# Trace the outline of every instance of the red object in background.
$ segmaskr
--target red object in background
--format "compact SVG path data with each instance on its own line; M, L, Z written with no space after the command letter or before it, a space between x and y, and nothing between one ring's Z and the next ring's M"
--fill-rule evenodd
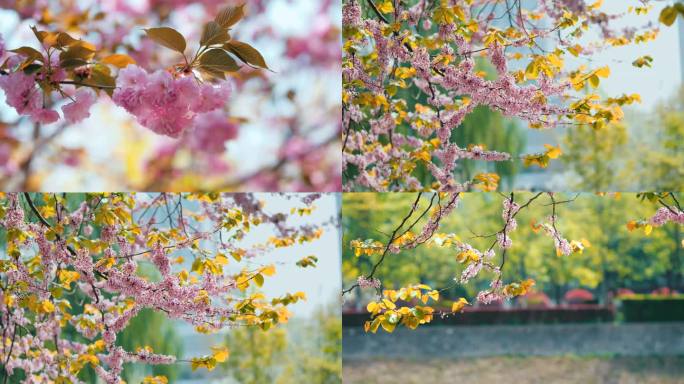
M549 297L543 292L535 291L537 292L531 292L518 300L523 304L524 307L533 308L546 308L551 306L551 301Z
M617 290L617 297L626 297L635 295L635 292L627 288L621 288Z
M574 304L579 304L584 303L591 302L595 299L593 294L587 290L583 289L573 289L569 291L564 295L564 299L567 303Z
M672 290L668 287L661 287L651 292L651 294L656 295L665 296L669 296L678 294L677 290Z

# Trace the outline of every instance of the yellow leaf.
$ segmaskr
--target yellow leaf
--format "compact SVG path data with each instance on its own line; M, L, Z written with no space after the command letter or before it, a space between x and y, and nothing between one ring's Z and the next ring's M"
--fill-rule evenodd
M396 308L396 305L392 302L390 300L384 299L382 301L385 306L389 309L391 310Z
M194 371L199 368L205 368L210 371L212 371L216 366L216 359L212 356L208 357L194 358L191 359L191 367L192 371Z
M653 228L652 225L648 224L644 226L644 232L647 236L651 234Z
M256 284L258 287L262 287L264 283L264 278L262 274L257 274L255 275L254 276L254 280Z
M80 275L79 272L76 271L60 270L58 276L61 283L68 289L71 283L79 279Z
M166 384L168 383L168 379L164 376L148 376L143 379L142 383L145 384Z
M14 305L15 301L15 296L13 295L5 295L4 298L4 303L7 307L11 307Z
M429 152L425 150L420 150L422 151L417 151L412 154L412 157L417 159L422 160L426 162L430 162L431 158L431 156Z
M263 268L261 271L262 274L268 276L272 276L274 275L276 270L274 265L270 265L268 266Z
M228 264L228 258L224 255L219 253L219 254L216 255L215 259L214 259L216 263L220 265L224 265Z
M381 13L385 14L389 13L394 12L394 9L393 4L391 0L386 0L376 6Z
M54 312L55 308L54 304L49 300L46 299L41 302L41 306L40 310L45 313L50 313Z
M46 205L39 208L39 209L41 213L44 218L50 218L55 216L56 212L54 206L50 205Z
M452 305L451 311L454 313L460 312L465 306L465 305L469 304L467 300L464 298L460 298L459 300L455 301Z
M153 40L157 43L182 54L185 50L186 46L186 42L184 37L177 31L172 28L166 27L161 27L157 28L152 28L144 30L149 38Z
M376 311L376 310L380 309L378 303L374 302L369 302L366 308L369 313L375 313Z
M86 363L90 363L93 367L99 364L99 360L96 355L90 354L83 354L85 355L81 355L78 357L78 361Z
M123 54L112 54L102 59L101 62L105 64L110 64L115 66L119 68L124 68L130 65L136 64L136 61L131 57L127 55Z
M591 76L588 78L590 85L595 88L599 87L600 81L599 77L595 74Z
M675 7L671 6L665 6L667 7L663 8L659 16L659 21L667 26L671 26L675 21L677 16L677 11Z
M218 362L225 362L229 356L229 351L227 347L225 346L221 346L223 347L211 347L213 354L214 359Z
M602 6L603 2L603 0L597 0L597 1L590 5L589 8L590 9L598 9Z
M112 256L107 258L103 258L98 261L95 265L95 268L99 268L102 267L105 269L109 269L115 264L115 260Z
M547 150L546 155L551 159L555 159L559 157L562 153L562 152L559 146L555 146L548 144L544 144L544 146Z
M392 333L396 327L396 323L391 322L389 319L386 319L380 323L383 329L389 333Z
M606 66L602 67L595 71L595 73L597 76L605 78L609 76L610 74L610 67Z

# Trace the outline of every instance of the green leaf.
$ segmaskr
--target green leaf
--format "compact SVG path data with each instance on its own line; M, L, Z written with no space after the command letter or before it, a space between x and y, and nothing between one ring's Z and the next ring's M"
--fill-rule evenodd
M206 78L211 79L220 79L224 80L226 79L225 72L211 68L207 68L199 67L199 69Z
M116 82L116 81L111 75L111 73L108 67L100 64L96 64L91 67L91 73L90 77L84 80L83 83L92 87L97 90L101 90L106 92L111 98Z
M60 53L60 65L64 67L75 67L87 64L88 61L94 56L95 52L85 47L78 45L71 47L67 50Z
M205 356L207 357L193 358L191 360L191 367L192 371L194 371L199 368L205 368L210 371L214 369L216 366L217 361L216 360L213 356Z
M159 44L176 51L180 53L184 53L186 46L186 40L179 32L172 28L166 27L161 27L159 28L155 28L145 29L146 35Z
M200 45L204 46L208 46L218 44L222 44L228 41L230 37L229 36L227 30L223 28L217 23L213 21L209 21L204 27L202 35L200 41Z
M228 7L221 10L215 18L215 22L224 28L228 28L235 24L239 21L244 17L244 4L238 6Z
M60 67L67 69L71 69L87 65L88 61L78 58L66 58L68 59L60 60Z
M68 34L64 32L60 32L57 36L57 44L59 48L70 46L78 43L79 41Z
M43 66L40 64L30 64L23 68L23 72L28 75L34 74L39 72L42 68Z
M19 48L11 50L9 51L12 52L17 53L26 57L32 61L37 60L43 62L43 55L37 50L31 47L25 46Z
M248 44L242 42L236 41L231 41L224 45L224 48L228 50L239 58L244 62L251 65L262 68L269 69L262 55L254 48Z
M228 53L221 49L210 49L203 54L199 59L200 65L200 69L208 71L229 72L235 72L240 68L236 62Z
M48 47L51 47L58 43L57 42L58 35L55 33L50 32L46 31L40 31L34 26L30 27L34 33L39 41L44 45Z
M675 21L677 16L677 11L675 7L671 6L666 6L668 7L663 8L659 16L659 21L667 26L671 26Z
M256 286L262 287L264 283L264 279L263 275L259 274L256 274L254 277L255 283L258 285Z
M589 77L589 81L592 87L596 88L599 86L600 80L598 76L597 75L593 75Z

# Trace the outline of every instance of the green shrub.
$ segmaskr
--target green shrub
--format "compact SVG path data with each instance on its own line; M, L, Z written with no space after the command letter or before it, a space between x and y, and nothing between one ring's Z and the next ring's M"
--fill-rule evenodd
M620 299L619 312L621 320L625 322L667 322L684 321L684 295L666 296L642 295L634 295Z

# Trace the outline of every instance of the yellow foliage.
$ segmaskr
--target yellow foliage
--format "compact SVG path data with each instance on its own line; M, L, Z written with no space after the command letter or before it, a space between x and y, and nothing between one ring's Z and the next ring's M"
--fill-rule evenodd
M227 347L226 346L222 346L220 347L211 347L213 354L214 359L218 362L224 362L228 359L229 355L229 351Z
M142 383L145 384L168 384L168 379L164 376L159 375L157 376L148 376L144 378Z
M455 313L462 311L465 306L469 304L467 300L464 298L458 298L460 299L456 301L452 304L451 310L454 314Z

